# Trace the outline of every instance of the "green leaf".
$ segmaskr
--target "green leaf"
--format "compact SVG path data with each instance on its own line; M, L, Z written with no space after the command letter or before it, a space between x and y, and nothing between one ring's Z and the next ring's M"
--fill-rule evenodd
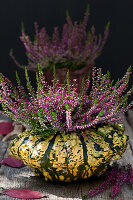
M95 99L94 102L94 104L97 104L99 100L97 99Z
M100 33L98 36L100 40L102 36L102 35Z
M64 92L62 92L62 99L64 99Z
M116 93L116 86L115 89L113 91L113 95L117 94Z
M69 107L66 103L66 110L70 111L69 110Z
M0 74L0 82L4 81L3 80L3 76L4 75Z
M128 103L129 102L126 102L122 104L124 105L122 106L127 107Z
M41 117L42 115L40 111L37 112L38 117Z
M68 10L66 10L66 17L70 17L70 15Z
M13 50L12 47L9 51L9 55L12 55L13 54Z
M69 69L67 72L67 85L69 93L70 93L70 82Z
M22 20L21 25L21 30L24 31L25 30L24 23Z
M126 95L125 95L122 101L124 107L126 107L128 104L128 99Z
M39 83L39 79L38 72L36 72L36 76L37 86L37 91L39 94L40 90Z
M10 112L6 106L2 103L1 105L3 110L7 115L8 113L8 116L15 120L16 120L17 117L11 112Z
M80 19L79 24L80 28L82 25L82 21Z
M110 25L110 21L107 22L109 23L107 23L105 28L108 29L109 29Z
M39 78L40 82L43 75L43 71L39 64L38 65Z
M130 72L131 70L131 65L127 70L127 72Z
M30 81L26 67L25 68L25 76L27 84L27 88L30 94L33 98L36 98L36 95L34 91L30 82Z
M115 85L117 85L119 82L120 80L119 77Z
M98 118L99 117L103 114L104 110L103 108L98 114Z
M31 85L28 74L26 67L25 68L25 76L27 83L27 89L29 90L31 87Z
M133 93L133 84L131 88L131 93Z
M122 101L123 103L127 102L128 99L127 96L125 96Z
M119 108L119 107L118 105L115 109L116 112Z
M67 81L67 80L65 78L64 83L65 86Z
M21 82L17 72L16 70L16 80L18 85L21 85Z
M89 3L87 4L86 13L88 13L89 15L90 11L90 7Z
M50 114L52 118L56 119L56 113L51 111L50 110Z
M36 72L36 77L37 85L37 89L38 93L40 93L40 89L43 87L42 84L41 80L43 75L43 73L42 69L38 63L38 72Z
M108 80L110 78L110 74L109 70L107 70L107 74L105 74L105 80Z
M110 84L110 86L112 86L114 81L113 79Z

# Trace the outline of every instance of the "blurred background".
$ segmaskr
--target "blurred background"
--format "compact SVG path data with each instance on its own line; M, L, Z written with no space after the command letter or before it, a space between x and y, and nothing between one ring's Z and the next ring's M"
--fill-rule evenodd
M102 35L107 22L111 21L109 37L100 57L96 61L96 67L103 67L103 72L110 71L112 78L116 80L122 77L126 71L126 69L131 65L133 66L133 0L99 0L101 1L95 0L31 0L25 0L21 1L15 0L5 0L0 2L0 67L0 71L4 74L11 80L15 83L15 71L18 70L18 73L21 74L22 80L24 77L24 73L22 69L18 68L9 55L9 52L11 48L14 50L14 54L17 60L22 64L27 64L27 61L25 53L25 49L22 43L19 38L21 34L21 24L22 20L24 23L26 34L30 35L30 38L34 39L34 22L37 21L39 25L39 28L46 27L48 34L52 34L53 30L53 27L58 26L60 31L65 21L66 16L65 14L66 10L68 10L73 21L79 21L83 18L86 7L89 2L90 6L90 14L88 26L88 30L93 24L95 26L97 34L101 33ZM133 84L133 77L131 77L130 86ZM35 73L31 72L32 79L34 80L34 74Z

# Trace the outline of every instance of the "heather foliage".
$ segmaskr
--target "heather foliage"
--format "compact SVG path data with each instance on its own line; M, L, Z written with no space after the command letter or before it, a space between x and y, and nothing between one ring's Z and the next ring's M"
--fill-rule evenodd
M111 197L115 197L119 193L121 186L125 183L129 184L127 185L133 184L133 168L128 164L127 166L123 166L115 165L110 168L106 174L104 178L104 180L99 187L96 187L89 191L89 193L87 195L83 196L83 199L88 199L88 197L92 197L100 193L112 186L112 190Z
M36 72L37 86L37 91L32 87L26 68L25 71L25 76L27 81L28 95L25 91L24 88L21 84L18 74L16 72L16 75L18 86L14 87L10 81L5 77L1 73L0 78L0 101L2 105L4 112L8 115L15 120L31 125L32 129L42 133L43 135L45 132L45 136L49 136L49 134L53 134L59 131L63 133L67 133L69 131L75 131L78 129L85 129L93 126L100 123L119 122L121 121L120 115L125 112L133 105L133 101L127 106L127 100L129 95L133 92L133 88L126 92L127 87L129 79L131 72L131 68L129 68L123 78L115 84L110 80L110 75L108 71L104 76L102 73L101 68L97 69L93 67L92 74L92 86L90 89L90 79L82 80L82 83L80 92L77 91L76 79L73 85L69 78L69 71L67 74L67 78L64 84L61 84L56 78L55 67L54 70L54 78L52 86L48 85L42 71L39 67L39 72Z
M22 34L20 38L24 45L26 50L26 54L28 58L28 64L27 69L37 71L38 63L42 69L52 69L53 63L58 68L62 67L66 67L70 69L78 69L90 64L99 56L107 39L109 31L109 22L105 29L103 39L101 35L97 36L95 34L95 29L93 25L89 32L86 31L89 14L89 6L85 13L82 23L78 23L77 21L73 22L72 21L68 12L66 18L67 23L63 25L62 34L60 35L57 27L54 28L53 36L48 35L45 28L43 28L39 31L37 22L34 23L35 31L35 38L32 42L27 34L25 32L23 27L22 30ZM20 65L16 60L11 50L10 54L13 59L18 66L25 68L25 66Z

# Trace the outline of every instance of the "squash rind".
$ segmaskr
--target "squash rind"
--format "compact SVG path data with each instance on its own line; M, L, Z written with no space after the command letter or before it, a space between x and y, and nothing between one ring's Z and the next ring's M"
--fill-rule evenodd
M40 135L35 136L31 131L26 131L18 135L10 145L9 148L9 154L14 157L23 161L27 165L32 168L36 175L42 174L45 178L45 180L56 181L62 181L67 182L74 181L80 179L86 179L93 175L101 175L106 169L111 160L115 160L120 159L122 155L125 151L127 146L128 136L123 134L124 130L124 126L120 124L114 123L115 124L110 124L101 126L96 130L95 128L90 128L84 131L84 134L80 135L74 132L72 132L64 136L58 134L51 137L47 139L42 138ZM105 134L105 138L97 134L96 131L98 130Z

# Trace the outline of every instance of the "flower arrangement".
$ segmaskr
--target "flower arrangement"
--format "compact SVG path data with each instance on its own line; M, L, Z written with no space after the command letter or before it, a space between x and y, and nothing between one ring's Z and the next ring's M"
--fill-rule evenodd
M45 28L43 28L39 31L37 22L34 23L35 31L35 38L32 42L27 34L25 32L23 27L22 30L22 34L20 38L24 45L26 50L26 54L28 58L28 64L26 67L29 70L37 71L38 65L44 70L53 70L53 63L56 68L68 68L73 70L83 68L85 65L92 68L92 64L94 61L100 54L107 39L109 32L109 23L107 24L105 29L103 39L101 35L97 36L95 34L95 30L94 25L89 32L86 31L88 19L90 12L89 6L88 6L84 16L83 23L78 24L77 20L73 23L67 11L66 19L67 23L63 25L62 33L60 37L60 35L57 27L54 28L53 36L48 35ZM15 58L11 50L10 54L17 66L25 68L25 66L19 64Z
M69 72L68 70L66 82L62 85L56 78L55 67L54 70L54 78L52 86L48 85L46 81L42 71L39 66L39 72L36 72L37 86L37 92L31 85L27 71L25 68L25 75L27 82L28 95L24 90L24 88L21 84L18 74L16 72L16 77L18 85L17 87L13 87L12 83L5 77L1 73L0 78L0 101L2 105L4 112L12 118L23 123L27 124L31 126L32 130L36 131L40 133L45 137L47 137L51 134L55 134L58 132L67 134L68 132L82 130L92 127L99 124L107 124L113 122L121 122L120 114L125 112L133 105L133 101L127 106L127 100L133 91L133 86L125 95L124 92L126 91L130 76L131 72L131 66L127 71L123 78L115 84L110 80L110 76L109 72L103 76L101 68L97 69L94 67L92 71L92 86L90 89L90 79L82 80L81 88L80 92L76 92L76 79L73 85L69 78Z
M107 167L111 160L116 160L120 158L126 149L128 138L124 133L124 126L120 124L121 120L120 115L128 110L133 105L133 101L128 105L127 100L133 91L133 87L126 92L131 72L131 66L127 71L123 78L114 84L110 79L109 71L103 76L101 68L97 69L93 67L91 79L84 79L83 77L80 91L77 90L77 84L75 79L72 83L69 77L69 70L67 73L67 77L64 83L61 83L56 77L56 71L54 66L54 74L53 85L48 85L42 70L39 66L36 73L37 87L36 91L31 85L27 70L25 68L25 75L27 83L28 95L24 89L17 73L16 72L16 77L18 85L15 88L10 81L1 74L0 77L0 101L2 105L4 113L8 115L15 120L22 122L31 126L31 130L26 130L18 135L10 144L9 149L9 155L21 160L27 165L32 168L36 175L43 175L45 180L70 182L79 179L85 179L93 175L100 175L106 171Z

